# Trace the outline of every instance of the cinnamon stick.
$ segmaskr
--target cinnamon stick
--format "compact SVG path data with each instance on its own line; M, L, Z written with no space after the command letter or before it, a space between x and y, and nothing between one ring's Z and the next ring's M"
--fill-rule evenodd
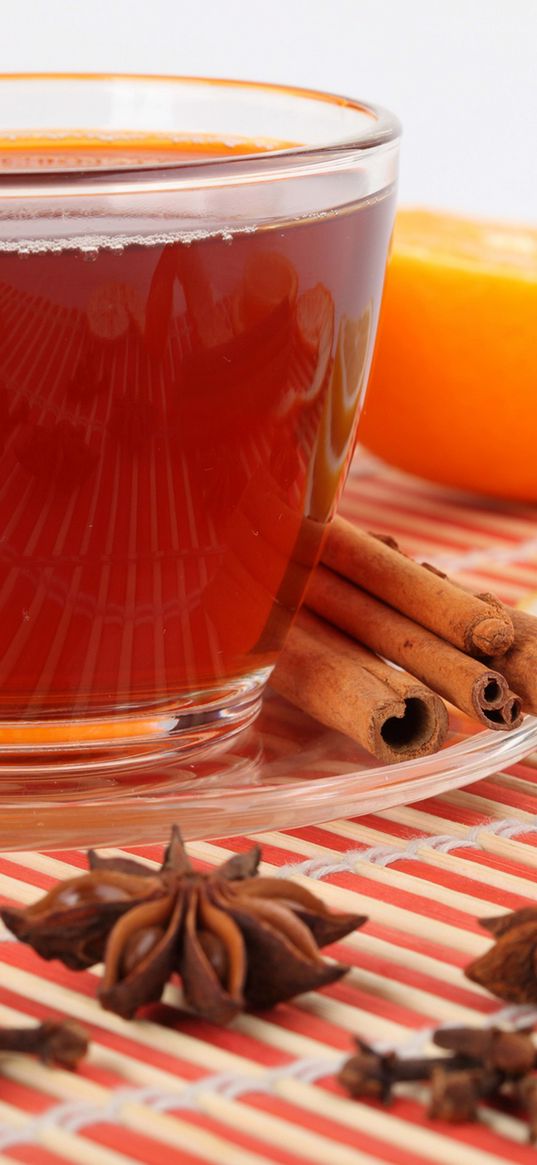
M488 662L494 667L499 667L508 682L520 696L524 710L537 715L537 618L529 613L518 609L508 609L515 631L515 642L508 652L500 658L494 658Z
M388 763L424 756L437 751L445 740L448 728L447 710L441 699L412 677L391 667L360 644L354 642L311 612L301 611L289 633L283 650L271 679L271 684L279 693L324 724L349 736L382 761Z
M338 516L329 527L323 551L323 562L334 571L391 605L457 648L471 655L486 656L500 656L510 649L514 640L513 624L506 610L493 598L471 596L446 578L428 569L402 553L392 539L385 540L366 533Z
M403 668L457 707L490 728L511 729L519 725L522 718L520 700L510 689L504 675L463 653L419 624L324 566L320 566L314 571L306 591L305 602L309 608L375 652ZM535 646L537 659L537 635Z
M537 714L537 618L529 612L511 607L503 607L513 624L514 634L514 642L505 654L485 657L487 664L501 672L509 684L518 694L524 711ZM424 562L422 567L444 579L448 579L447 575L434 566ZM494 595L487 594L476 596L499 606L503 606ZM469 594L469 588L458 581L456 585Z

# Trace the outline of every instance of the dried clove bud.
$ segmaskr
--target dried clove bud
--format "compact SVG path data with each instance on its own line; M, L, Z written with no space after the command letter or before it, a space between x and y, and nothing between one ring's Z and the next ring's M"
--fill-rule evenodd
M489 1028L458 1027L437 1030L432 1038L435 1045L473 1060L483 1068L496 1070L508 1078L517 1078L523 1076L532 1070L536 1062L536 1055L533 1043L528 1033L523 1031L505 1031L498 1028Z
M75 1023L46 1020L36 1027L12 1028L0 1026L0 1052L22 1053L36 1055L44 1064L53 1064L73 1070L85 1054L88 1046L88 1039L84 1030Z
M430 1078L435 1069L440 1066L451 1072L468 1066L468 1058L464 1055L448 1058L442 1057L399 1057L396 1052L378 1053L364 1041L356 1038L358 1052L345 1062L338 1075L338 1080L354 1098L365 1097L389 1101L393 1086L398 1083L407 1082L414 1082Z
M358 1051L344 1063L338 1075L338 1080L342 1085L354 1098L367 1097L374 1099L379 1099L385 1102L389 1099L393 1082L392 1063L395 1057L393 1053L386 1055L378 1054L366 1044L357 1039Z
M476 1120L479 1101L497 1090L502 1079L499 1073L487 1069L477 1068L469 1068L453 1072L446 1070L447 1066L436 1066L431 1077L431 1092L428 1112L429 1118L442 1120L452 1123L459 1123Z
M537 1064L536 1052L528 1030L508 1031L497 1028L478 1028L463 1026L436 1030L432 1041L450 1055L407 1058L399 1057L396 1052L380 1053L361 1039L357 1039L357 1052L347 1060L339 1072L338 1080L353 1097L389 1101L395 1084L430 1079L431 1089L428 1114L431 1118L457 1123L476 1119L480 1100L501 1095L517 1102L527 1109L531 1142L537 1139L537 1075L532 1071Z

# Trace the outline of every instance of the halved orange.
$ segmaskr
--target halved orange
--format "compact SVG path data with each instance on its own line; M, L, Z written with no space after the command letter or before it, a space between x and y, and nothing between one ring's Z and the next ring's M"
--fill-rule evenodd
M375 454L400 468L432 480L496 496L537 500L537 230L417 210L402 210L397 217L392 251L389 263L373 370L358 437Z

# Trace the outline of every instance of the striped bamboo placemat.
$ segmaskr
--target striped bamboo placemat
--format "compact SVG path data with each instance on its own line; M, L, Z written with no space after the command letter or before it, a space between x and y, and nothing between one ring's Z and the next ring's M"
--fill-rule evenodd
M505 1008L463 977L462 967L489 945L475 918L533 902L537 872L537 760L531 757L511 769L441 797L350 820L261 836L265 871L297 877L335 907L370 914L369 924L328 951L352 968L341 982L265 1013L239 1017L227 1030L178 1017L174 987L147 1019L129 1023L101 1010L95 1001L96 972L75 973L45 961L1 931L0 1024L30 1022L49 1015L76 1018L86 1026L92 1039L90 1054L74 1074L12 1056L1 1059L0 1163L18 1161L49 1165L70 1161L91 1165L161 1165L165 1163L225 1165L374 1165L495 1165L507 1161L528 1165L536 1159L522 1123L506 1110L483 1106L481 1124L453 1126L428 1121L422 1094L409 1087L387 1108L346 1098L333 1076L352 1049L352 1034L409 1051L427 1048L434 1027L455 1023L520 1022L531 1010ZM370 530L395 533L405 548L514 603L537 588L537 507L469 498L404 476L362 458L346 489L342 511ZM0 857L0 892L4 901L27 904L60 879L85 868L84 854L72 851L59 854L23 853ZM246 836L191 844L190 853L208 868L251 843ZM159 862L162 850L155 846L140 851L148 861Z

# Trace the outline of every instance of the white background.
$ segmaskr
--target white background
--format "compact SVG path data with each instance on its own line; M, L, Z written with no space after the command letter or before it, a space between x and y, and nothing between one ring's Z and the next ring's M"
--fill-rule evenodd
M537 0L187 0L0 0L0 70L133 71L208 75L280 81L328 89L382 103L396 111L404 124L400 201L405 203L426 205L532 222L537 220Z

